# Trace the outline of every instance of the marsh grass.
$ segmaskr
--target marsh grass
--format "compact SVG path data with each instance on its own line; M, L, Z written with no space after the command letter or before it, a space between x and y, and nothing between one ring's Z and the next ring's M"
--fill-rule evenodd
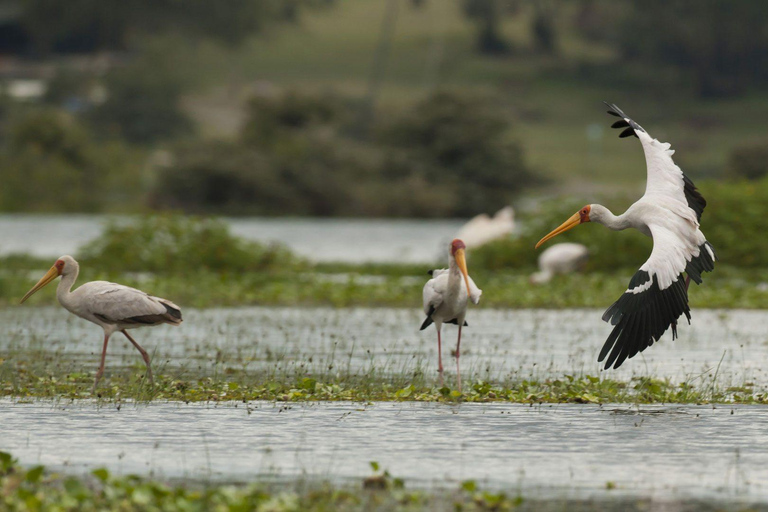
M423 510L446 511L532 511L543 512L569 510L577 512L593 510L632 512L653 509L654 499L621 494L610 496L582 498L527 498L518 490L484 488L473 479L450 485L410 488L408 482L391 475L374 461L370 462L372 475L338 482L300 478L289 482L255 478L249 482L232 483L189 480L169 481L130 475L115 475L103 467L78 476L51 471L43 466L24 467L9 453L0 451L0 509L12 511L71 511L126 510L201 511L212 510L233 512L251 510L279 512L308 511L410 511ZM736 511L761 510L765 508L713 500L701 501L689 497L664 502L664 510ZM615 484L608 481L607 490L615 489Z
M31 351L13 354L9 359L0 359L0 396L21 399L71 400L92 399L105 404L127 401L242 402L258 401L303 402L342 401L365 402L383 401L458 402L501 402L531 404L548 403L572 403L595 404L614 403L651 404L684 403L688 404L725 403L768 404L768 393L749 382L718 382L718 373L692 375L682 382L645 376L635 376L626 381L584 374L545 378L505 378L484 381L477 372L467 371L463 393L457 390L452 379L448 378L444 387L437 386L432 373L423 361L371 364L356 369L343 363L343 356L323 370L306 362L269 365L262 369L251 371L223 363L205 371L191 366L174 367L160 363L156 366L154 384L145 380L143 363L138 362L133 365L110 370L95 394L90 393L94 374L82 370L82 362Z

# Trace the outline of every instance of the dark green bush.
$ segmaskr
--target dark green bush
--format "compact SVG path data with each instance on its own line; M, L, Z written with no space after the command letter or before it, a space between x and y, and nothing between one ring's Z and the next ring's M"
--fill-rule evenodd
M7 146L0 156L0 167L2 171L2 185L0 189L0 211L53 211L94 212L106 210L116 205L124 205L132 198L139 196L141 166L137 161L141 155L132 153L123 145L117 142L96 143L89 131L72 116L57 110L48 109L31 111L11 126Z
M762 178L768 175L768 141L761 141L761 142L743 145L733 149L729 157L728 168L728 174L733 177L754 180Z
M231 235L227 225L219 220L169 215L153 215L140 218L137 222L111 222L102 235L81 249L79 257L83 263L90 267L107 272L159 272L171 274L193 273L197 270L224 272L274 271L295 269L302 263L281 245L268 246L243 240Z
M499 108L499 102L489 97L463 94L449 91L439 91L409 109L381 131L380 140L408 152L411 174L422 176L426 182L449 189L452 207L449 215L471 217L479 212L494 211L509 204L513 196L537 181L526 165L519 145L509 137L511 128L508 116Z
M149 54L125 67L114 68L106 77L107 100L91 113L92 122L101 132L113 137L121 137L133 143L146 144L191 133L193 128L192 122L180 108L180 98L183 91L182 80L170 69L170 65L163 56Z

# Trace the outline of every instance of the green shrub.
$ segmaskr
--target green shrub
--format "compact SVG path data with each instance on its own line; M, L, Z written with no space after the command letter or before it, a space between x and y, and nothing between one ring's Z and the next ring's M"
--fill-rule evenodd
M136 222L111 222L102 235L81 249L79 256L83 263L96 269L111 272L156 272L174 274L193 273L197 270L225 272L273 271L297 268L302 263L286 249L279 245L268 246L242 240L230 234L228 227L223 221L171 215L152 215L142 217Z
M463 94L450 91L438 91L409 109L381 131L380 140L407 152L411 173L424 178L429 184L450 188L453 207L450 213L455 216L472 216L479 212L494 211L508 205L513 196L538 181L525 164L521 147L509 135L511 128L509 118L499 107L499 102L489 97Z
M97 143L87 129L69 114L53 109L31 111L11 125L7 147L0 155L0 165L2 169L2 185L0 189L0 210L36 212L62 211L73 212L98 212L120 205L131 204L135 209L135 201L141 192L141 167L138 161L142 153L132 153L124 145L113 141Z

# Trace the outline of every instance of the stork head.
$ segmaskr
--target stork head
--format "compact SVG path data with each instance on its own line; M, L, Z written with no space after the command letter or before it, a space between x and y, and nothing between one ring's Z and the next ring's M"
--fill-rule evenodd
M454 239L451 244L450 249L450 254L452 258L456 263L464 278L468 295L471 295L465 254L466 246L462 240L458 239Z
M544 243L552 238L581 224L586 222L590 222L590 214L592 209L592 205L586 205L577 212L557 228L545 236L536 244L535 248L539 247Z
M20 303L24 303L29 297L58 277L62 275L67 275L78 271L78 263L70 256L66 255L59 258L43 277L38 282L33 288L29 290L25 296L21 299Z

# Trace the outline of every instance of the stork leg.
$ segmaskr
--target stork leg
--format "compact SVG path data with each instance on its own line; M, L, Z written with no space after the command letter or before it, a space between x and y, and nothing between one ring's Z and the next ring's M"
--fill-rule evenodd
M458 390L461 394L462 388L461 383L460 368L459 364L460 354L460 345L462 326L463 322L459 322L458 333L457 345L456 350L456 356L457 378L457 382Z
M150 359L148 353L129 335L125 329L121 331L126 337L137 349L141 354L143 358L146 365L148 381L153 385L153 377L151 369Z
M103 350L102 352L100 366L97 371L92 391L92 394L95 394L97 386L100 380L103 375L105 366L105 358L106 356L108 343L110 335L105 333L103 343Z
M441 331L440 327L437 328L438 344L438 370L440 381L440 388L444 387L443 372L442 356L441 343Z

